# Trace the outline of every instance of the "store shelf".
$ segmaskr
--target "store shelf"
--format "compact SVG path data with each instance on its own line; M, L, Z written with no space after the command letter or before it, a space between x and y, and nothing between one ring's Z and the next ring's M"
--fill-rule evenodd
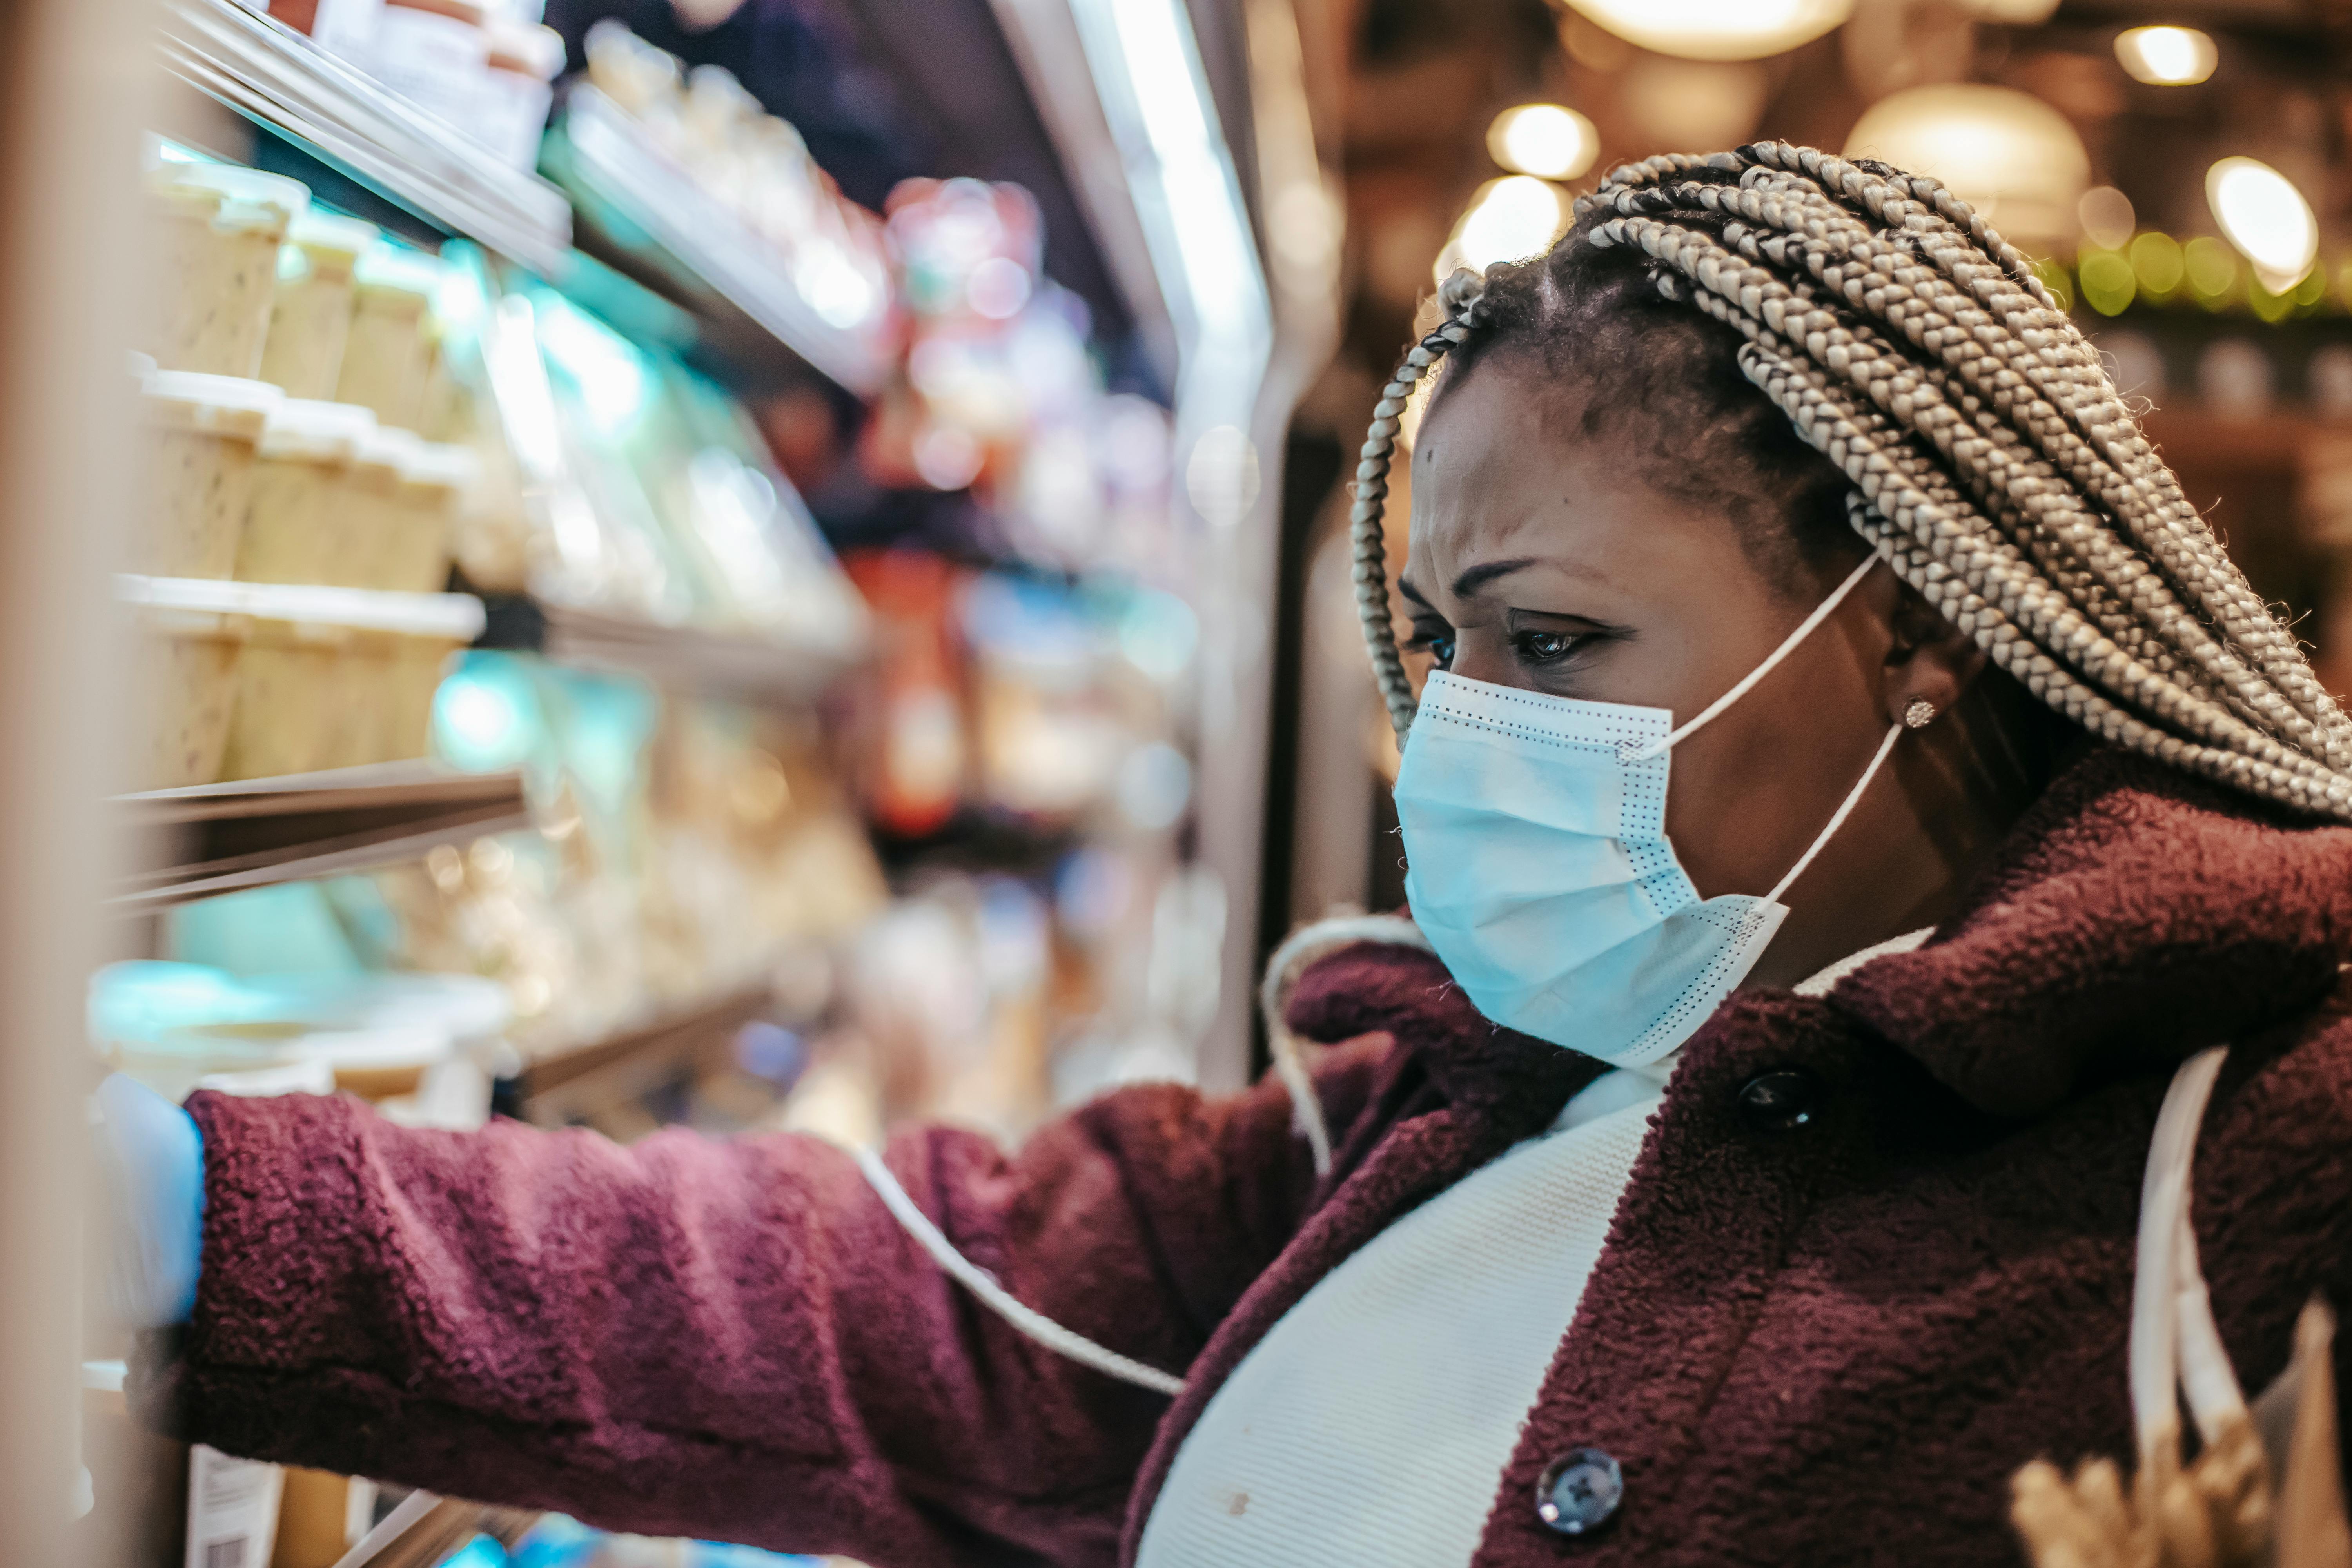
M459 774L420 761L152 792L115 797L117 820L148 847L156 868L131 877L110 902L119 912L134 913L215 894L415 858L441 844L463 844L486 835L527 827L530 822L519 773Z
M684 303L710 324L715 341L740 344L748 333L769 339L791 358L861 397L878 393L891 367L888 346L875 337L843 329L825 320L799 290L770 246L652 142L644 129L614 101L583 81L570 90L557 132L550 137L545 166L578 200L585 222L579 238L583 247Z
M499 165L460 132L297 33L228 0L165 0L161 9L163 55L168 67L189 83L444 232L467 237L541 274L561 270L571 247L571 209L563 192L533 174Z
M841 649L754 637L749 632L717 632L689 626L664 626L604 611L539 602L536 610L536 650L566 666L643 677L659 687L767 703L797 703L817 698L857 660ZM530 628L530 616L518 616L512 626ZM501 625L496 618L507 606L494 604L494 628Z
M723 1043L771 1005L773 992L763 983L730 992L705 1005L672 1014L654 1023L577 1048L538 1058L524 1069L515 1087L523 1116L541 1125L561 1125L586 1118L663 1085L704 1051Z

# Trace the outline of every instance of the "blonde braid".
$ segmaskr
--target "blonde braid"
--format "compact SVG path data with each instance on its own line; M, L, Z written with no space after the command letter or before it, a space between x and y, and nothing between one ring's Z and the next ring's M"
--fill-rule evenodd
M1851 524L1908 583L2040 700L2099 737L2299 810L2352 820L2352 724L2318 682L2293 633L2254 593L2139 430L2091 347L2019 253L1937 182L1774 142L1708 157L1667 156L1622 167L1577 205L1577 223L1552 255L1620 247L1647 256L1654 287L1739 333L1738 368L1848 479ZM1381 517L1399 415L1418 379L1486 322L1485 279L1465 271L1441 291L1449 321L1410 353L1382 397L1363 455L1352 519L1359 606L1383 697L1401 741L1414 711L1389 609Z

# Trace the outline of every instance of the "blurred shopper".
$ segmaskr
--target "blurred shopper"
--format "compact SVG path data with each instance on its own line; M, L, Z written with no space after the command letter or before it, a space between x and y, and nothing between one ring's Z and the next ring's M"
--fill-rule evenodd
M1377 1565L2012 1563L2011 1477L2030 1461L2178 1450L2177 1377L2223 1433L2284 1363L2306 1299L2352 1300L2352 729L2141 437L2090 349L2012 249L1934 183L1777 144L1620 170L1548 256L1449 283L1444 320L1386 389L1358 478L1358 574L1377 675L1405 742L1398 792L1413 914L1302 932L1271 975L1282 1074L1231 1100L1163 1084L1120 1089L1046 1127L1016 1153L945 1126L904 1131L877 1159L788 1135L720 1142L669 1131L625 1150L586 1132L409 1131L345 1099L131 1100L112 1112L133 1215L124 1304L160 1323L134 1390L155 1421L228 1450L571 1512L596 1523L914 1564ZM1412 454L1412 639L1437 666L1416 695L1391 625L1380 515L1409 394L1436 377ZM2221 1512L2253 1531L2268 1462L2240 1436ZM2049 1470L2033 1472L2047 1539L2078 1522ZM2299 1484L2341 1508L2331 1461Z

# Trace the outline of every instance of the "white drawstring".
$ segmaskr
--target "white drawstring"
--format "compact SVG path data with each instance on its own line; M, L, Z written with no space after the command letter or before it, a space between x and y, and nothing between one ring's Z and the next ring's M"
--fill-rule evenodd
M1663 738L1625 754L1628 761L1635 763L1648 761L1665 752L1713 720L1762 680L1841 605L1881 559L1874 553L1857 566L1828 597L1813 609L1772 653L1738 682L1688 721Z
M1855 808L1865 791L1885 762L1906 726L1898 722L1890 727L1863 774L1811 846L1765 897L1767 903L1779 903L1781 894L1798 879Z
M2201 1434L2212 1440L2231 1418L2244 1416L2246 1403L2218 1332L2199 1264L2189 1211L2189 1175L2200 1126L2228 1047L2214 1047L2188 1058L2177 1071L2159 1112L2146 1171L2137 1245L2136 1275L2128 1351L2129 1382L2137 1434L2143 1460L2178 1437L2179 1424L2176 1384L2184 1391Z
M1329 1175L1333 1159L1330 1137L1297 1037L1288 1027L1285 1015L1290 993L1309 963L1334 951L1361 942L1377 942L1433 951L1427 938L1410 920L1395 916L1339 916L1310 923L1291 933L1270 955L1260 989L1260 1002L1273 1064L1292 1100L1297 1122L1308 1143L1318 1177Z
M855 1154L862 1172L891 1214L917 1244L948 1274L1019 1332L1048 1349L1111 1377L1171 1397L1182 1393L1184 1380L1119 1354L1050 1320L1013 1297L990 1274L967 1259L913 1202L890 1171L873 1152L861 1150Z

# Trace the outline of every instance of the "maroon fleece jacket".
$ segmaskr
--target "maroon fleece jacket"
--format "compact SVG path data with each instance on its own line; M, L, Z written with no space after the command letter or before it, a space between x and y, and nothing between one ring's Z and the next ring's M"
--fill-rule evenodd
M632 1147L504 1122L469 1135L398 1129L346 1099L192 1100L208 1147L204 1269L194 1321L145 1357L133 1393L154 1420L228 1450L566 1511L604 1526L851 1554L882 1567L1129 1563L1171 1460L1209 1396L1279 1315L1383 1226L1549 1121L1600 1065L1487 1024L1425 953L1359 946L1313 967L1291 1007L1296 1027L1340 1045L1316 1073L1339 1161L1319 1184L1278 1086L1220 1100L1166 1085L1118 1090L1051 1124L1010 1155L979 1135L930 1126L899 1134L887 1159L909 1194L968 1256L1049 1317L1189 1382L1174 1401L1108 1380L1021 1338L941 1275L902 1233L843 1152L792 1135L719 1141L667 1131ZM2315 1289L2352 1306L2352 829L2297 825L2134 757L2105 751L2074 767L2018 827L1965 907L1920 951L1875 960L1819 1000L1761 988L1736 995L1690 1043L1651 1128L1602 1257L1496 1489L1476 1564L2012 1564L2006 1484L2026 1459L2130 1453L2125 1352L2138 1190L2153 1121L2176 1061L2202 1044L2233 1043L2196 1153L2194 1222L2225 1341L2250 1390L2284 1366L2293 1314ZM1573 1447L1604 1447L1623 1465L1624 1505L1602 1532L1573 1542L1538 1522L1532 1493L1548 1461ZM1759 1126L1742 1088L1769 1071L1799 1073L1815 1113L1801 1126Z

